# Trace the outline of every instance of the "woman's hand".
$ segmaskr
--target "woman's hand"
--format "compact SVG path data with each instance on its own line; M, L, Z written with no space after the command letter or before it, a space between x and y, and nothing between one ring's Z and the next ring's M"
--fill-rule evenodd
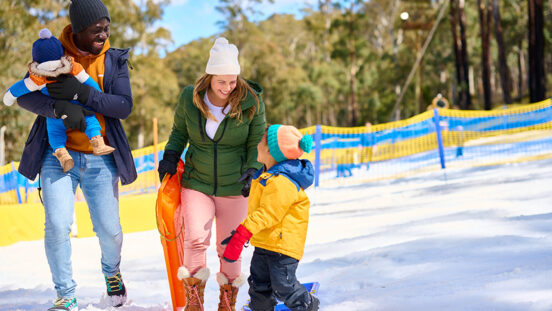
M250 168L246 170L246 171L238 180L239 183L244 183L244 185L241 191L241 192L244 197L248 197L249 195L252 179L255 174L258 170L251 168Z
M176 173L177 169L178 162L180 158L180 155L175 151L169 150L165 150L163 155L163 159L159 162L158 169L159 176L161 183L163 180L164 176L168 173L170 177Z

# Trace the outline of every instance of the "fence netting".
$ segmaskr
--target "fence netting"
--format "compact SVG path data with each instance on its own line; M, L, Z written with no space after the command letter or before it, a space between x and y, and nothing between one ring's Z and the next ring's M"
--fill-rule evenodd
M399 178L415 174L447 168L458 168L491 165L537 160L552 157L552 105L550 99L537 103L509 109L487 111L474 111L443 109L430 110L409 119L381 124L347 128L319 125L301 129L301 133L312 135L314 139L313 151L303 157L312 161L316 169L316 182L318 186L368 182L383 179ZM120 187L120 196L155 192L158 184L158 177L155 167L155 152L161 160L165 142L155 146L151 146L133 151L138 177L134 183ZM13 204L39 201L36 192L38 181L29 181L17 172L18 162L13 162L0 168L0 204ZM83 199L79 189L76 195L78 201Z

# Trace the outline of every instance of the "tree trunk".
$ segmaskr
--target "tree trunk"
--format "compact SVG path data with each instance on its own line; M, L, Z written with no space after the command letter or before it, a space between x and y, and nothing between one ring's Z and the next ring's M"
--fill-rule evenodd
M481 62L482 70L483 99L484 103L484 109L489 111L492 107L492 98L490 80L490 57L489 53L490 33L490 17L489 6L485 4L482 0L477 0L478 6L480 26L480 33L482 45L482 58ZM488 0L486 1L488 5Z
M464 0L451 0L451 21L453 32L453 47L455 51L456 67L457 71L458 93L458 101L460 109L471 109L471 100L469 78L469 63L467 51L464 6ZM457 27L458 25L460 34L457 33Z
M518 101L521 101L523 97L524 89L523 90L525 83L524 74L526 71L525 61L523 53L523 48L522 50L523 44L521 40L518 44L519 44L518 49L518 97Z
M464 102L462 97L463 93L461 91L461 84L464 80L463 75L463 70L461 48L461 44L458 33L457 29L458 25L458 15L455 0L450 0L450 18L452 34L453 48L453 52L455 57L456 79L456 84L459 86L452 89L459 91L457 95L455 91L451 96L452 96L452 101L462 109L466 109L463 106Z
M418 91L417 90L418 95L417 97L418 101L417 105L416 114L418 114L425 111L424 102L423 86L424 78L424 63L423 58L420 62L418 69L418 81L417 85ZM422 47L422 43L421 42L422 38L421 31L416 31L417 51L421 51Z
M330 35L331 19L331 9L330 11L331 4L331 0L319 0L319 7L324 16L324 36L323 41L324 55L324 59L326 62L330 62L329 41L328 39Z
M355 35L354 24L355 22L354 15L355 17L354 8L355 1L351 1L349 29L350 33L349 42L350 46L349 48L350 54L349 53L350 59L350 69L349 67L350 78L350 126L355 126L357 119L357 106L355 90L356 78L356 74L357 70L356 65L357 59L355 43Z
M528 25L529 31L528 35L529 43L528 54L529 52L529 84L530 102L536 102L546 99L545 89L546 81L544 63L544 49L543 20L543 0L528 0L528 10L529 14Z
M465 109L471 109L471 97L469 83L469 62L467 50L468 50L467 46L465 20L466 20L464 12L464 0L459 0L459 4L458 9L460 30L461 42L462 43L461 48L462 57L463 61L462 66L463 64L463 72L464 81L461 83L466 86L463 88L464 95L465 101Z
M356 53L352 51L351 59L352 63L350 69L350 126L356 126L357 118L357 107L356 90L355 92L356 86L356 64L355 66L356 60Z
M497 43L498 49L498 55L499 61L498 61L502 92L505 105L510 105L512 102L510 94L511 90L511 80L510 71L507 62L504 42L503 37L503 31L500 12L499 7L499 0L493 0L494 30L495 28L495 39Z

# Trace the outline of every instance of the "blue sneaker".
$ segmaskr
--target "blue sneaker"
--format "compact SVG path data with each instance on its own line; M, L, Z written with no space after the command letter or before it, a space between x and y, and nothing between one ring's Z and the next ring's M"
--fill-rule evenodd
M52 307L47 310L49 311L78 311L78 307L76 298L58 298L54 303Z
M105 277L106 284L107 288L107 294L110 299L112 307L121 307L126 301L127 295L126 290L121 274L117 273L116 275L109 277Z

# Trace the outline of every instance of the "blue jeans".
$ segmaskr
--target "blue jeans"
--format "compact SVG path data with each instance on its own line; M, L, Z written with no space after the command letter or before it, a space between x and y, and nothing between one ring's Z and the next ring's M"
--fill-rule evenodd
M53 150L49 146L44 155L40 175L40 179L43 191L43 198L45 210L45 249L53 280L58 297L67 298L75 296L76 283L72 277L70 232L73 221L74 204L77 185L80 185L89 208L94 231L98 237L102 255L101 261L103 274L110 277L118 272L121 258L122 236L122 231L120 223L118 201L118 177L113 155L96 156L68 150L74 161L74 167L64 174L60 164L56 157L52 155Z
M54 150L61 148L65 148L67 139L66 131L67 129L63 123L63 119L47 118L46 119L48 138L50 144ZM89 116L85 116L86 128L85 133L90 140L93 137L101 135L101 126L98 120L94 115Z
M275 298L283 302L291 311L309 311L318 309L319 302L317 298L311 295L301 283L296 279L296 271L299 261L291 257L279 253L256 247L251 261L250 268L250 275L248 279L250 302L249 307L254 311L262 311L273 310L276 303Z

